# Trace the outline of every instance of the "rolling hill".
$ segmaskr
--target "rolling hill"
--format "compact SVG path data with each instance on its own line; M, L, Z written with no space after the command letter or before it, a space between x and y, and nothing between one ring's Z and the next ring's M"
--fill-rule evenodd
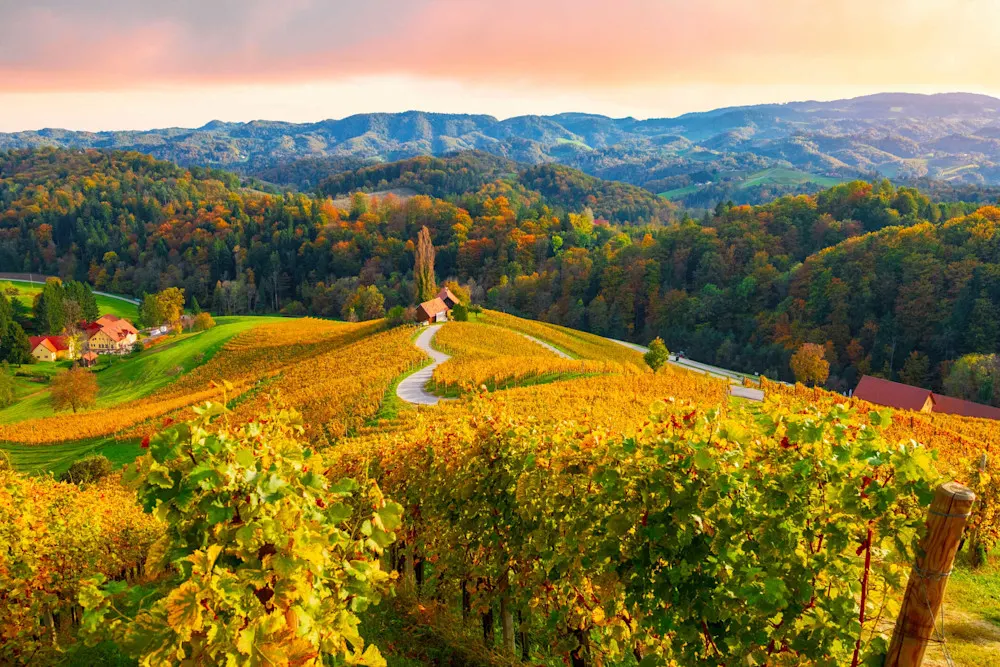
M78 132L56 129L0 134L0 149L44 146L136 150L185 165L220 167L280 184L310 189L333 173L377 162L388 162L421 155L442 155L474 149L525 164L561 163L602 178L628 182L658 192L710 193L690 200L698 205L723 198L749 175L772 169L794 169L815 177L847 179L861 175L882 175L900 182L924 178L967 184L1000 185L1000 99L979 95L956 93L932 95L884 94L827 102L802 102L727 108L669 118L616 118L580 113L517 117L500 120L491 116L412 112L367 114L303 124L272 121L233 123L214 121L195 129L170 128L145 131ZM813 191L825 183L816 180L790 184L766 180L757 201L808 185Z

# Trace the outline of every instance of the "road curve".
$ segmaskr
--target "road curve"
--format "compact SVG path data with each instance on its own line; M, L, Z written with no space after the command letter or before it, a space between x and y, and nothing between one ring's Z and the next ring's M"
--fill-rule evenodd
M692 361L686 359L682 361L676 358L669 360L670 364L683 369L708 375L712 377L726 381L730 383L729 394L733 396L743 398L757 402L764 401L764 391L749 387L743 387L741 383L741 376L733 372ZM616 339L607 339L643 354L648 351L648 348L640 345Z
M409 403L419 405L436 405L442 399L426 391L425 387L433 375L434 370L442 363L448 360L450 356L432 348L430 344L433 338L442 325L430 325L416 337L415 346L433 359L433 363L417 371L403 379L397 386L396 395L401 399Z

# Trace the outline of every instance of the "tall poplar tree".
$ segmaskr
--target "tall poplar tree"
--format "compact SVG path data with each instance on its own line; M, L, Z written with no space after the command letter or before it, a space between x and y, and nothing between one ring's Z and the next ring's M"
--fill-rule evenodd
M416 286L417 301L423 302L432 299L437 294L437 289L434 268L434 259L435 253L429 229L423 225L418 235L418 241L415 256L414 278Z

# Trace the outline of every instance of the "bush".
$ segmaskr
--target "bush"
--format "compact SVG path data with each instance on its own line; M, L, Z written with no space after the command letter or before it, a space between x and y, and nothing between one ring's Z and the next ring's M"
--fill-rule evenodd
M398 326L406 323L406 310L403 306L397 305L392 308L387 312L386 317L387 323L391 326Z
M292 301L284 306L280 311L281 314L290 317L302 317L306 315L307 311L304 305L299 301Z
M195 316L192 325L192 329L195 331L203 331L208 330L214 327L216 323L210 314L206 312L201 312Z
M102 455L92 455L74 462L65 473L59 477L60 481L71 482L78 485L94 483L102 479L112 473L112 465L108 458Z
M469 311L467 307L460 303L458 303L453 307L452 312L453 320L463 322L468 321Z

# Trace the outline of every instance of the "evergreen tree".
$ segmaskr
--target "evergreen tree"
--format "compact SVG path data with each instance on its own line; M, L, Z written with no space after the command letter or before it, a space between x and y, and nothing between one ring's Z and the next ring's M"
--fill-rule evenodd
M45 284L41 291L35 298L33 307L36 324L42 332L53 334L61 333L65 325L65 318L64 301L66 293L62 283L58 278L51 278Z

